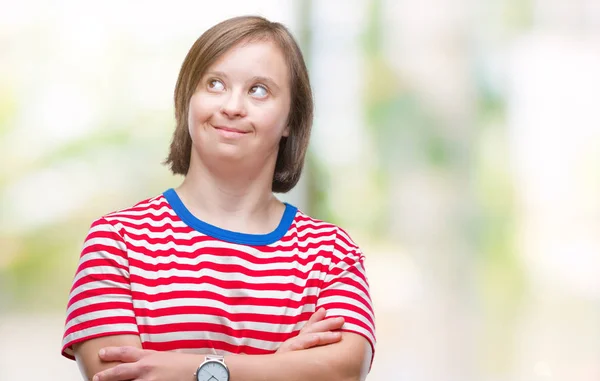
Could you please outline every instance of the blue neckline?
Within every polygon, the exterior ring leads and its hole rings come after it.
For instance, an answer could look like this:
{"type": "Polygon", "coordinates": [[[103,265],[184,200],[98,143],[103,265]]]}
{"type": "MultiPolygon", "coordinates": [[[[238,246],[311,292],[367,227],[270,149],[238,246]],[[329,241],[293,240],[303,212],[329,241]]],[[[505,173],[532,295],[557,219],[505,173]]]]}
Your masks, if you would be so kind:
{"type": "Polygon", "coordinates": [[[199,232],[220,240],[238,244],[259,246],[272,244],[283,238],[289,229],[295,217],[297,210],[295,206],[285,203],[285,210],[280,222],[275,230],[266,234],[251,234],[232,231],[220,228],[205,222],[199,219],[192,214],[183,203],[174,189],[171,188],[162,193],[163,195],[174,211],[181,220],[189,226],[199,232]]]}

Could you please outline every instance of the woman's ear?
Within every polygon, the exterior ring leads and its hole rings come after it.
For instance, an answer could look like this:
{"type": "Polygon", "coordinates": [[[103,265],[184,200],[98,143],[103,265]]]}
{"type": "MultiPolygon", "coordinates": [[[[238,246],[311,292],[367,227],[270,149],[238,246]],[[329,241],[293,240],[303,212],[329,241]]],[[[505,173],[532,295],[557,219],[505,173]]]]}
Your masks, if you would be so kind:
{"type": "Polygon", "coordinates": [[[284,130],[283,129],[282,137],[288,137],[289,135],[290,130],[290,126],[288,125],[287,124],[284,130]]]}

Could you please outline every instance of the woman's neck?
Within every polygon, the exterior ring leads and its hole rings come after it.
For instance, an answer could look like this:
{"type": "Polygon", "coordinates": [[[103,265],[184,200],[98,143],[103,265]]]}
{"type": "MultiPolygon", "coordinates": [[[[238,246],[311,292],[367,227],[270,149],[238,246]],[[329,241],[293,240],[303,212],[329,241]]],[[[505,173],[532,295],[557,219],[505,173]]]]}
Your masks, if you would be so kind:
{"type": "Polygon", "coordinates": [[[216,171],[205,165],[199,160],[192,160],[189,171],[183,182],[176,190],[184,204],[192,214],[201,220],[227,230],[251,234],[266,234],[276,229],[286,208],[272,193],[273,170],[265,166],[260,170],[254,171],[236,166],[225,168],[221,165],[216,171]]]}

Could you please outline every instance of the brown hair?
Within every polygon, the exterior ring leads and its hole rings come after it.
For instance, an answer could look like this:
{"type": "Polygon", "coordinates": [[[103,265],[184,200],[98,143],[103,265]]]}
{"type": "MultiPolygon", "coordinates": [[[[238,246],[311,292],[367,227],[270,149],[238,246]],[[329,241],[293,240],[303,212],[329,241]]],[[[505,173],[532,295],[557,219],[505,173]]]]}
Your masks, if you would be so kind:
{"type": "Polygon", "coordinates": [[[287,28],[281,24],[256,16],[242,16],[226,20],[212,27],[199,37],[189,51],[182,65],[174,91],[176,125],[168,156],[165,162],[174,174],[186,175],[189,169],[192,145],[188,124],[188,110],[190,100],[196,89],[198,84],[208,67],[231,48],[244,41],[269,40],[275,43],[282,51],[287,62],[290,78],[291,100],[288,118],[289,136],[281,138],[272,186],[272,192],[284,193],[292,189],[297,183],[301,175],[313,120],[313,99],[307,69],[300,48],[287,28]]]}

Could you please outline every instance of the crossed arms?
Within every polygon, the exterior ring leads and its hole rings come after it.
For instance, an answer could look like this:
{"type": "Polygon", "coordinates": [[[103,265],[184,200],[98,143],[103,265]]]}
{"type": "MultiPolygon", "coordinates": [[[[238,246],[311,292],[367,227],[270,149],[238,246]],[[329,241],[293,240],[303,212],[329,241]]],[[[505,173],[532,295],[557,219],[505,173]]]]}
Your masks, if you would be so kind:
{"type": "MultiPolygon", "coordinates": [[[[283,343],[276,353],[265,355],[226,355],[225,361],[230,371],[231,381],[353,381],[365,381],[372,358],[372,348],[363,336],[354,333],[335,331],[343,325],[343,319],[336,318],[325,319],[325,310],[321,309],[314,314],[297,336],[283,343]]],[[[114,335],[87,340],[74,346],[75,357],[85,380],[104,381],[194,381],[193,374],[204,359],[204,355],[170,352],[143,351],[139,335],[114,335]]]]}

